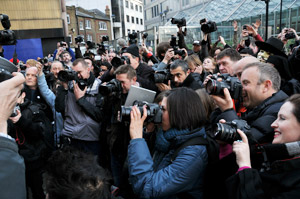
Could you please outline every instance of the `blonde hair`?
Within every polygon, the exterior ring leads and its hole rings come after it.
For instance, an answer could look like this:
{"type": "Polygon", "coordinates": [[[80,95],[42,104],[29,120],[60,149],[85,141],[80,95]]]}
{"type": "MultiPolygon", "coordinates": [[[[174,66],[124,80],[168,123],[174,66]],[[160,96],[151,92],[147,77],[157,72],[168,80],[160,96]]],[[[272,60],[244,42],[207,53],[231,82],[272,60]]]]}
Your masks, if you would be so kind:
{"type": "Polygon", "coordinates": [[[26,66],[29,67],[35,66],[33,67],[35,67],[38,62],[37,60],[32,59],[28,59],[26,62],[26,66]]]}
{"type": "Polygon", "coordinates": [[[186,57],[185,61],[187,62],[190,69],[192,69],[194,68],[191,68],[191,64],[193,64],[195,66],[201,66],[202,64],[201,60],[200,60],[198,55],[194,54],[191,55],[187,57],[186,57]]]}

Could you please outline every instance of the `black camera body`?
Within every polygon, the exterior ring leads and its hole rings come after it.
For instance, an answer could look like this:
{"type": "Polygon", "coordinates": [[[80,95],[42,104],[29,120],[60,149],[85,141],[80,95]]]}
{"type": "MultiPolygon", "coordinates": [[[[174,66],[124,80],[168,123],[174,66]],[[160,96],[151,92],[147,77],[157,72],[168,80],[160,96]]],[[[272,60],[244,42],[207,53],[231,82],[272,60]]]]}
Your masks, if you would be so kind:
{"type": "Polygon", "coordinates": [[[285,34],[285,39],[289,40],[287,39],[293,39],[297,36],[292,32],[289,32],[285,34]]]}
{"type": "Polygon", "coordinates": [[[117,57],[114,57],[111,61],[112,66],[116,69],[117,68],[120,66],[125,64],[125,60],[127,64],[130,64],[130,59],[126,56],[122,56],[121,58],[117,57]]]}
{"type": "Polygon", "coordinates": [[[111,94],[113,95],[116,94],[120,94],[122,91],[122,87],[120,81],[116,79],[113,79],[110,81],[105,85],[101,85],[99,88],[99,93],[104,96],[107,96],[111,94]]]}
{"type": "Polygon", "coordinates": [[[217,26],[215,22],[211,21],[206,21],[206,19],[201,19],[203,20],[200,20],[201,27],[201,31],[205,33],[206,34],[211,33],[217,31],[217,26]]]}
{"type": "Polygon", "coordinates": [[[134,31],[131,33],[128,32],[129,42],[130,46],[132,44],[136,44],[137,42],[137,40],[136,40],[138,36],[137,34],[138,33],[134,31]]]}
{"type": "Polygon", "coordinates": [[[107,41],[109,41],[109,36],[102,36],[102,42],[107,41]]]}
{"type": "Polygon", "coordinates": [[[83,42],[83,37],[79,35],[79,37],[78,35],[75,39],[75,43],[79,43],[83,42]]]}
{"type": "Polygon", "coordinates": [[[58,79],[63,82],[68,82],[74,80],[75,80],[81,90],[84,90],[87,85],[88,87],[87,81],[83,79],[79,79],[78,76],[77,72],[73,71],[65,71],[63,70],[58,73],[58,79]]]}
{"type": "Polygon", "coordinates": [[[95,42],[89,41],[87,41],[86,44],[88,48],[88,49],[92,49],[96,48],[96,46],[95,42]]]}
{"type": "MultiPolygon", "coordinates": [[[[146,101],[135,101],[133,104],[133,106],[137,106],[141,113],[142,116],[144,111],[142,106],[146,105],[147,113],[147,117],[145,121],[148,122],[152,122],[156,124],[158,124],[162,123],[162,112],[161,108],[158,104],[145,102],[146,101]]],[[[129,121],[130,119],[130,113],[132,109],[132,106],[121,106],[120,122],[121,121],[129,121]]]]}
{"type": "Polygon", "coordinates": [[[0,45],[15,45],[17,43],[16,36],[14,32],[14,31],[8,29],[11,27],[10,21],[8,16],[4,14],[0,14],[0,17],[2,25],[5,30],[0,31],[0,45]]]}
{"type": "Polygon", "coordinates": [[[220,74],[222,75],[213,74],[211,78],[207,83],[206,86],[206,91],[209,93],[207,94],[224,96],[224,94],[223,89],[226,88],[229,90],[230,94],[233,99],[240,99],[242,95],[242,85],[240,81],[237,77],[233,77],[228,74],[220,74]],[[223,81],[218,81],[219,78],[223,79],[221,80],[223,81]]]}
{"type": "Polygon", "coordinates": [[[157,83],[163,83],[167,84],[169,80],[173,79],[172,78],[172,74],[171,76],[170,70],[166,69],[164,70],[156,71],[156,73],[154,75],[154,82],[157,83]]]}
{"type": "Polygon", "coordinates": [[[173,24],[177,24],[178,27],[186,26],[186,19],[184,18],[179,19],[173,18],[171,20],[172,25],[173,24]]]}
{"type": "Polygon", "coordinates": [[[148,33],[146,32],[145,31],[142,35],[142,38],[145,39],[148,37],[148,33]]]}
{"type": "Polygon", "coordinates": [[[170,45],[173,49],[174,51],[174,55],[178,55],[177,54],[181,56],[184,56],[185,55],[185,51],[183,50],[179,50],[178,47],[176,39],[176,36],[172,35],[171,38],[170,45]]]}
{"type": "Polygon", "coordinates": [[[246,135],[249,134],[250,134],[250,130],[251,128],[247,123],[245,120],[232,120],[234,121],[223,123],[217,123],[213,125],[212,130],[214,138],[217,140],[223,141],[230,144],[237,140],[242,140],[237,130],[238,129],[242,130],[246,135]]]}

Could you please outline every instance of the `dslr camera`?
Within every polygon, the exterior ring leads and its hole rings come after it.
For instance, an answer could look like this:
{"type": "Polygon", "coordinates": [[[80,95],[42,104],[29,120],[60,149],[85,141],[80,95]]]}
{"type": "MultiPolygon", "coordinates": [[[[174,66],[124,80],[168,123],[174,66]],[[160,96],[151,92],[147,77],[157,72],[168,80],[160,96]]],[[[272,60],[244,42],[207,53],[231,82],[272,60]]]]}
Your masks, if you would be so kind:
{"type": "Polygon", "coordinates": [[[237,77],[233,77],[228,74],[220,74],[222,75],[213,74],[211,78],[207,83],[206,86],[206,91],[209,93],[207,94],[224,96],[224,94],[223,89],[226,88],[229,90],[230,94],[233,99],[240,99],[242,95],[242,85],[238,78],[237,77]],[[219,78],[223,79],[221,80],[223,81],[218,81],[219,78]]]}
{"type": "Polygon", "coordinates": [[[184,18],[179,19],[173,18],[171,20],[172,25],[173,24],[177,24],[178,27],[186,26],[186,19],[184,18]]]}
{"type": "Polygon", "coordinates": [[[167,84],[168,82],[168,81],[172,79],[172,76],[169,69],[165,69],[165,70],[156,71],[156,73],[154,75],[154,79],[155,83],[163,83],[167,84]]]}
{"type": "Polygon", "coordinates": [[[83,42],[83,37],[79,35],[79,37],[78,35],[75,39],[75,43],[79,43],[83,42]]]}
{"type": "Polygon", "coordinates": [[[249,126],[245,120],[232,120],[234,121],[223,123],[217,123],[213,125],[212,130],[214,139],[226,142],[227,143],[231,144],[235,141],[237,140],[241,140],[241,138],[237,130],[238,129],[242,130],[246,135],[251,133],[250,132],[251,127],[249,126]]]}
{"type": "Polygon", "coordinates": [[[137,32],[134,31],[131,33],[130,34],[128,30],[129,44],[131,45],[132,44],[136,44],[137,42],[136,37],[137,39],[138,34],[137,36],[137,32]]]}
{"type": "Polygon", "coordinates": [[[217,26],[215,22],[211,21],[207,21],[206,19],[202,19],[201,21],[200,19],[201,31],[204,32],[206,34],[211,33],[217,31],[217,26]]]}
{"type": "MultiPolygon", "coordinates": [[[[161,108],[158,104],[145,102],[146,101],[135,101],[133,104],[133,106],[137,106],[141,113],[142,116],[144,111],[142,106],[146,105],[147,113],[147,117],[145,121],[148,122],[152,122],[156,124],[160,124],[162,121],[162,112],[161,108]]],[[[130,119],[130,113],[132,109],[132,106],[121,106],[120,122],[121,121],[129,121],[130,119]]]]}
{"type": "Polygon", "coordinates": [[[173,49],[174,51],[174,55],[178,55],[177,54],[180,56],[185,56],[185,51],[183,50],[179,50],[178,47],[176,39],[176,36],[172,35],[171,38],[170,45],[173,49]]]}
{"type": "Polygon", "coordinates": [[[109,41],[109,36],[102,36],[102,42],[107,41],[109,41]]]}
{"type": "Polygon", "coordinates": [[[145,31],[142,35],[142,38],[145,39],[148,37],[148,33],[146,32],[145,31]]]}
{"type": "Polygon", "coordinates": [[[105,85],[100,85],[99,89],[99,93],[104,96],[107,96],[111,94],[113,95],[116,94],[120,94],[122,91],[122,87],[120,81],[116,79],[113,79],[110,81],[105,85]]]}
{"type": "Polygon", "coordinates": [[[117,57],[114,57],[111,61],[112,66],[116,69],[117,68],[120,66],[125,64],[125,60],[127,64],[130,64],[130,59],[126,56],[122,56],[121,58],[117,57]]]}
{"type": "Polygon", "coordinates": [[[0,17],[2,25],[5,30],[0,31],[0,45],[15,45],[17,43],[16,39],[16,35],[15,35],[14,31],[8,29],[11,27],[10,21],[8,16],[4,14],[0,14],[0,17]]]}
{"type": "Polygon", "coordinates": [[[77,72],[73,71],[65,71],[63,70],[58,73],[58,79],[63,82],[68,82],[74,80],[75,80],[81,90],[84,90],[87,85],[88,87],[87,81],[83,79],[79,79],[78,76],[77,72]]]}

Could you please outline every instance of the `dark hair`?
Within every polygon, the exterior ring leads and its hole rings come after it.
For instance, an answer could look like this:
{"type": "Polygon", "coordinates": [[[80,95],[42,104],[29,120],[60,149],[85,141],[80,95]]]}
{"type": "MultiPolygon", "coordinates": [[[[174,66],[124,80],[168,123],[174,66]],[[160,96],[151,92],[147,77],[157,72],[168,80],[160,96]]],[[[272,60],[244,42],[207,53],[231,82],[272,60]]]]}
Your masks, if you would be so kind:
{"type": "Polygon", "coordinates": [[[243,72],[244,71],[249,68],[254,67],[255,67],[258,69],[259,73],[258,72],[259,77],[258,80],[258,84],[260,84],[267,80],[270,80],[272,83],[272,87],[275,91],[279,91],[280,89],[281,79],[280,75],[275,67],[268,63],[256,62],[248,64],[243,68],[243,72]]]}
{"type": "Polygon", "coordinates": [[[181,67],[184,72],[187,73],[187,72],[189,68],[187,62],[182,60],[176,59],[178,60],[176,60],[170,65],[170,69],[173,70],[179,67],[181,67]]]}
{"type": "Polygon", "coordinates": [[[235,49],[231,48],[226,48],[228,49],[225,49],[218,54],[216,59],[219,60],[226,56],[229,57],[231,61],[237,61],[241,59],[242,58],[241,56],[235,49]]]}
{"type": "Polygon", "coordinates": [[[171,49],[171,47],[169,42],[162,42],[158,44],[156,51],[157,52],[157,56],[158,56],[160,60],[163,60],[164,58],[165,57],[160,54],[165,54],[170,47],[171,49]]]}
{"type": "Polygon", "coordinates": [[[198,89],[195,91],[199,96],[200,100],[203,105],[206,112],[206,116],[209,121],[209,119],[211,114],[215,109],[215,104],[213,99],[207,92],[205,88],[201,88],[203,89],[198,89]]]}
{"type": "Polygon", "coordinates": [[[66,50],[64,51],[60,54],[61,59],[62,58],[63,58],[64,53],[65,54],[69,54],[71,57],[71,54],[67,51],[66,50]]]}
{"type": "Polygon", "coordinates": [[[108,62],[103,62],[100,64],[100,68],[102,66],[106,66],[109,71],[112,67],[112,65],[108,62]]]}
{"type": "Polygon", "coordinates": [[[192,130],[201,127],[205,124],[207,119],[206,116],[206,112],[203,105],[200,100],[198,94],[194,90],[184,87],[176,88],[170,91],[170,92],[167,96],[167,108],[169,115],[169,119],[171,127],[180,130],[184,129],[188,129],[192,130]]]}
{"type": "Polygon", "coordinates": [[[167,96],[170,92],[170,90],[167,90],[163,91],[156,96],[154,100],[154,103],[159,104],[161,101],[162,103],[163,98],[167,96]]]}
{"type": "Polygon", "coordinates": [[[112,179],[107,171],[100,166],[99,166],[97,158],[94,155],[85,153],[74,148],[66,147],[61,150],[56,150],[53,154],[49,159],[46,169],[45,177],[46,187],[46,191],[49,195],[49,199],[72,199],[76,198],[85,199],[96,199],[100,198],[107,199],[111,198],[110,188],[112,179]]]}
{"type": "Polygon", "coordinates": [[[122,65],[121,67],[120,65],[114,73],[116,75],[123,74],[127,74],[127,78],[130,80],[131,80],[135,77],[137,76],[136,73],[135,69],[130,65],[122,65]]]}
{"type": "Polygon", "coordinates": [[[300,94],[295,94],[291,96],[285,101],[288,102],[292,103],[294,107],[292,112],[293,112],[294,115],[299,123],[300,123],[300,105],[299,107],[300,101],[300,94]]]}
{"type": "Polygon", "coordinates": [[[79,64],[80,62],[84,68],[88,68],[88,65],[86,61],[82,58],[80,58],[76,59],[73,63],[73,66],[75,66],[79,64]]]}

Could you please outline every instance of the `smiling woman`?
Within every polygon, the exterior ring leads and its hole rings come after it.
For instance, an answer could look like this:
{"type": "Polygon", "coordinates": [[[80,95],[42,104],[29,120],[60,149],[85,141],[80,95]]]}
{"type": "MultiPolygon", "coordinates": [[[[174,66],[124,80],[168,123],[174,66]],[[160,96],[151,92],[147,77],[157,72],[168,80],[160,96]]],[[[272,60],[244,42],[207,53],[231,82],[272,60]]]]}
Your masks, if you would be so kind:
{"type": "Polygon", "coordinates": [[[236,155],[236,160],[239,167],[238,173],[228,179],[227,182],[229,198],[300,198],[300,142],[300,94],[295,94],[286,100],[286,101],[281,107],[276,120],[272,123],[271,127],[274,128],[274,139],[272,144],[263,147],[272,147],[273,151],[269,152],[272,154],[267,154],[267,158],[273,156],[278,158],[276,160],[268,161],[270,163],[270,167],[267,171],[261,172],[251,168],[250,156],[248,140],[244,133],[240,130],[239,132],[242,138],[239,142],[235,141],[233,145],[233,150],[236,155]],[[282,153],[284,149],[288,155],[288,159],[279,158],[280,155],[276,155],[275,153],[282,153]],[[280,146],[285,146],[279,150],[278,150],[280,146]]]}

